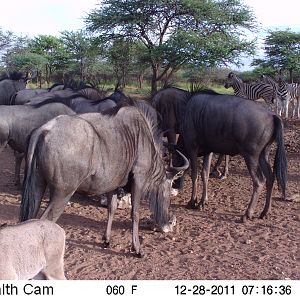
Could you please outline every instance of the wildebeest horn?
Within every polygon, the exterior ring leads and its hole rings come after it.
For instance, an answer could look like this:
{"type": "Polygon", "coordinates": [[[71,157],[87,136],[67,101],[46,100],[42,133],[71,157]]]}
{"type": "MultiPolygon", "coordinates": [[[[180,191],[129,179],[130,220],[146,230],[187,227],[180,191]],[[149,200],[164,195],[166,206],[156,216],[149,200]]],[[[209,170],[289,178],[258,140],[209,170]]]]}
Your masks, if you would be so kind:
{"type": "Polygon", "coordinates": [[[171,158],[170,164],[170,168],[178,172],[183,171],[185,171],[189,166],[189,161],[180,151],[176,149],[176,152],[181,156],[184,161],[184,165],[183,166],[175,167],[173,165],[172,160],[171,158]]]}

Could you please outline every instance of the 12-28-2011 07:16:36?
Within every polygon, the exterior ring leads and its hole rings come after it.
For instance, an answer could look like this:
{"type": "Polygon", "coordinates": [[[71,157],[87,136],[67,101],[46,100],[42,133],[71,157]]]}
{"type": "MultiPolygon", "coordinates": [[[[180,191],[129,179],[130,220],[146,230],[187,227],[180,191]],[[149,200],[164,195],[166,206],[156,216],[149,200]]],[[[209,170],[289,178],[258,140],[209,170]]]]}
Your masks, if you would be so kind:
{"type": "MultiPolygon", "coordinates": [[[[190,286],[184,285],[175,285],[176,295],[208,295],[206,294],[213,295],[235,295],[237,291],[236,285],[213,285],[209,286],[203,285],[194,285],[190,286]]],[[[268,284],[270,285],[244,285],[239,288],[238,294],[243,295],[285,295],[291,295],[292,289],[290,285],[274,285],[268,284]]]]}

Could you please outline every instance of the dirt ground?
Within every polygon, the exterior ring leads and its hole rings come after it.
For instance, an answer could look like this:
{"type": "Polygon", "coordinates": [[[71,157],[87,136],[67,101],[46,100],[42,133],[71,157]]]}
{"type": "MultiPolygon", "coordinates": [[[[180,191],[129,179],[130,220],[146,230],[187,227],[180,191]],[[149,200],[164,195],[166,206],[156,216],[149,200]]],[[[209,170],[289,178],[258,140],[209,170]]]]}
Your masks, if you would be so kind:
{"type": "MultiPolygon", "coordinates": [[[[190,197],[191,184],[187,175],[184,190],[176,197],[172,198],[170,211],[177,216],[177,224],[174,232],[166,234],[149,230],[140,225],[140,240],[146,256],[142,259],[134,257],[130,252],[131,240],[131,231],[130,208],[119,209],[113,223],[111,249],[103,249],[100,241],[106,225],[106,208],[100,207],[98,197],[89,197],[75,194],[58,223],[66,230],[67,240],[65,258],[65,270],[68,279],[188,279],[300,279],[300,120],[285,122],[285,139],[289,165],[287,195],[288,201],[283,201],[276,185],[274,189],[271,215],[266,221],[257,218],[262,209],[264,196],[262,195],[256,210],[256,218],[244,224],[239,221],[249,202],[252,189],[252,185],[242,157],[232,157],[230,164],[230,177],[223,181],[211,177],[209,184],[209,205],[202,211],[187,210],[185,206],[190,197]]],[[[7,147],[0,155],[1,168],[0,172],[0,223],[17,223],[20,199],[19,192],[13,184],[13,152],[7,147]]],[[[150,217],[146,202],[141,208],[141,218],[150,217]]]]}

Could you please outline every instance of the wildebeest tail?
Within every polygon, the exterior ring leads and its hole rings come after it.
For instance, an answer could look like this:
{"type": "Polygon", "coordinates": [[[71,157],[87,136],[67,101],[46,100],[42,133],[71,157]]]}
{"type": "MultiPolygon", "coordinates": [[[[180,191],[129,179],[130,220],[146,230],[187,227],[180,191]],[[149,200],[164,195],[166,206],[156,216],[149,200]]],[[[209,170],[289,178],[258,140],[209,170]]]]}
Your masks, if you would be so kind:
{"type": "Polygon", "coordinates": [[[41,134],[40,129],[36,129],[31,135],[28,146],[26,157],[26,161],[24,178],[23,185],[22,196],[20,210],[19,221],[22,222],[32,218],[35,218],[38,211],[41,199],[36,195],[37,181],[38,172],[37,171],[37,164],[38,152],[37,148],[39,140],[44,136],[41,134]]]}
{"type": "Polygon", "coordinates": [[[287,167],[288,169],[287,162],[286,153],[284,144],[283,133],[283,125],[281,119],[277,116],[275,114],[274,118],[275,132],[275,139],[277,144],[277,148],[275,156],[274,165],[274,169],[279,189],[280,189],[283,195],[284,199],[286,198],[286,191],[287,171],[287,167]]]}

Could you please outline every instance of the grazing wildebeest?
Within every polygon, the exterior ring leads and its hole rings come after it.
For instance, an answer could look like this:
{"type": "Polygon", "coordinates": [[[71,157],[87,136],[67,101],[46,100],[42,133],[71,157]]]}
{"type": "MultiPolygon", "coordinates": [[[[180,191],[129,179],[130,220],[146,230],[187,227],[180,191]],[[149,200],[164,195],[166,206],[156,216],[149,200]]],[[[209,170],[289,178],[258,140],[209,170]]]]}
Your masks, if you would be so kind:
{"type": "Polygon", "coordinates": [[[0,228],[0,280],[26,280],[38,278],[44,278],[50,280],[66,279],[64,273],[65,232],[60,226],[53,222],[46,220],[30,220],[14,225],[5,225],[0,228]]]}
{"type": "MultiPolygon", "coordinates": [[[[176,145],[177,142],[176,135],[180,133],[180,127],[182,123],[186,105],[193,93],[185,90],[173,87],[169,87],[161,90],[156,93],[152,98],[152,105],[157,111],[161,117],[160,122],[160,128],[164,131],[166,136],[168,140],[169,145],[176,145]]],[[[220,178],[225,179],[229,173],[228,168],[229,160],[229,156],[226,156],[225,166],[224,170],[221,174],[218,168],[224,156],[221,155],[213,169],[212,173],[217,174],[220,178]]],[[[181,183],[177,182],[177,185],[182,186],[182,178],[181,183]]],[[[175,165],[176,165],[176,160],[174,161],[175,165]]]]}
{"type": "MultiPolygon", "coordinates": [[[[50,198],[48,206],[41,218],[56,221],[62,213],[66,204],[76,190],[96,194],[108,193],[108,208],[109,214],[106,232],[104,236],[105,245],[109,244],[113,216],[117,205],[112,195],[112,191],[127,184],[130,173],[132,178],[131,191],[133,228],[132,233],[132,242],[133,248],[137,255],[142,255],[138,236],[139,208],[141,198],[149,201],[154,220],[164,231],[170,231],[172,228],[169,223],[170,218],[168,213],[171,184],[174,174],[168,178],[162,158],[161,148],[153,128],[152,123],[141,110],[131,106],[113,109],[114,115],[105,115],[97,113],[90,113],[77,116],[60,116],[50,121],[33,132],[29,143],[26,162],[26,169],[21,203],[20,220],[23,221],[37,216],[43,194],[48,184],[50,191],[50,198]]],[[[188,166],[188,162],[185,157],[185,165],[180,168],[173,168],[171,172],[182,173],[188,166]]]]}
{"type": "Polygon", "coordinates": [[[0,81],[0,105],[10,105],[11,101],[11,97],[17,92],[21,90],[26,88],[27,78],[23,77],[22,73],[17,72],[13,72],[7,77],[2,78],[0,81]]]}
{"type": "Polygon", "coordinates": [[[283,136],[283,128],[281,119],[272,112],[251,101],[246,101],[242,98],[234,96],[206,92],[195,94],[187,103],[183,122],[181,128],[181,134],[183,138],[184,152],[190,159],[192,182],[193,186],[192,191],[192,196],[188,206],[192,208],[203,206],[208,199],[207,190],[211,157],[211,152],[233,155],[242,154],[253,182],[253,191],[251,200],[242,220],[252,219],[256,203],[263,188],[264,183],[266,182],[266,200],[264,208],[260,216],[262,218],[267,216],[271,207],[271,198],[275,175],[279,186],[285,199],[287,164],[283,136]],[[203,189],[201,201],[197,204],[197,157],[199,153],[204,156],[202,175],[203,189]],[[277,148],[274,163],[274,174],[268,160],[269,153],[271,145],[275,140],[277,144],[277,148]]]}
{"type": "Polygon", "coordinates": [[[20,184],[20,169],[24,151],[25,152],[27,144],[27,139],[30,134],[35,128],[39,127],[56,116],[64,114],[73,115],[76,113],[65,105],[58,103],[51,103],[44,106],[37,108],[28,105],[8,106],[2,106],[0,112],[0,152],[8,144],[15,152],[15,184],[19,186],[20,184]]]}

